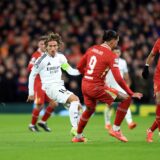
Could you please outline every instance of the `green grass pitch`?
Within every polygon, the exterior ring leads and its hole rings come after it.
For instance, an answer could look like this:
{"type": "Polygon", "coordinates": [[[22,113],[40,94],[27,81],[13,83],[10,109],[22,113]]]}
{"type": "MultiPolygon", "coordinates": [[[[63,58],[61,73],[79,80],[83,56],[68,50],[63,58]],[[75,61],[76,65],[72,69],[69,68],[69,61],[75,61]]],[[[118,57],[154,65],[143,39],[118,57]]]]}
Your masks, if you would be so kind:
{"type": "Polygon", "coordinates": [[[82,143],[74,144],[71,141],[71,136],[69,135],[70,129],[69,117],[54,116],[48,121],[48,125],[54,130],[50,133],[47,133],[43,131],[39,133],[33,133],[28,130],[28,124],[30,120],[30,115],[24,115],[16,114],[8,115],[0,114],[0,160],[106,160],[150,160],[159,159],[160,147],[160,141],[157,130],[154,135],[154,143],[150,144],[145,142],[145,136],[146,130],[154,120],[154,116],[144,117],[134,117],[135,121],[139,124],[135,130],[129,130],[125,122],[123,122],[122,128],[124,135],[126,135],[129,140],[129,143],[123,143],[109,136],[107,132],[104,128],[104,120],[102,115],[94,115],[90,120],[84,132],[85,136],[90,140],[86,143],[82,143]]]}

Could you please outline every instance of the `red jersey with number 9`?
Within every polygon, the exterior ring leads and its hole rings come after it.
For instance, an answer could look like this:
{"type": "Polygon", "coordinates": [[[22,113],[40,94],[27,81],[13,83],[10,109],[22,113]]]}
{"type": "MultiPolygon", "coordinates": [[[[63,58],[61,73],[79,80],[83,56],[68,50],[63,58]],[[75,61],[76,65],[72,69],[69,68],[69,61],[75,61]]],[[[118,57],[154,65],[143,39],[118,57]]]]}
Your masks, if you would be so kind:
{"type": "Polygon", "coordinates": [[[116,80],[123,89],[130,95],[134,94],[133,93],[128,87],[123,79],[120,74],[120,72],[118,66],[118,56],[114,53],[113,53],[108,45],[104,44],[100,45],[97,45],[90,47],[82,58],[77,66],[78,70],[83,74],[84,74],[83,81],[85,81],[89,83],[95,83],[95,85],[105,85],[105,77],[110,68],[116,80]]]}

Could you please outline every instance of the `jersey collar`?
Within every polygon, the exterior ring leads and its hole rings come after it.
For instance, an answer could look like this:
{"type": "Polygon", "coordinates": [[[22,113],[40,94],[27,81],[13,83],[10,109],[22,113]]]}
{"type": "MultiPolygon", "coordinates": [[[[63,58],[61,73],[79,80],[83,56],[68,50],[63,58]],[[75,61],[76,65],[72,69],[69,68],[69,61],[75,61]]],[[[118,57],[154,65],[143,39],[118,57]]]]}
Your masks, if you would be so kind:
{"type": "Polygon", "coordinates": [[[50,57],[55,58],[53,57],[57,57],[57,51],[54,56],[52,56],[49,54],[47,53],[49,52],[45,52],[45,54],[46,54],[50,57]]]}
{"type": "Polygon", "coordinates": [[[101,46],[102,46],[110,50],[111,50],[111,47],[105,43],[102,43],[101,46]]]}

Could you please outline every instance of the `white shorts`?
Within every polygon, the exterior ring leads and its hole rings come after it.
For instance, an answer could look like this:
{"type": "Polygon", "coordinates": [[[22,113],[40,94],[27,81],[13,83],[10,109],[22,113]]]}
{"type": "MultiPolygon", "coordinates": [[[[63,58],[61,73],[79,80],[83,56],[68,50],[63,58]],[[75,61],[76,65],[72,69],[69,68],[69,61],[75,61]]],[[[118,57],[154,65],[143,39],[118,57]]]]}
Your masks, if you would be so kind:
{"type": "Polygon", "coordinates": [[[113,79],[112,81],[106,81],[106,84],[111,88],[113,88],[119,91],[120,92],[125,93],[123,94],[128,94],[125,92],[126,91],[122,89],[117,82],[113,79]]]}
{"type": "Polygon", "coordinates": [[[54,100],[59,103],[63,103],[63,104],[67,102],[68,99],[73,93],[68,90],[62,85],[48,85],[50,86],[45,86],[45,90],[47,95],[50,99],[54,100]]]}
{"type": "MultiPolygon", "coordinates": [[[[119,91],[120,92],[125,93],[123,94],[127,94],[125,90],[121,88],[115,79],[113,75],[111,70],[109,70],[108,75],[107,73],[105,81],[107,85],[111,88],[113,88],[119,91]]],[[[121,74],[122,76],[124,75],[122,74],[121,74]]]]}

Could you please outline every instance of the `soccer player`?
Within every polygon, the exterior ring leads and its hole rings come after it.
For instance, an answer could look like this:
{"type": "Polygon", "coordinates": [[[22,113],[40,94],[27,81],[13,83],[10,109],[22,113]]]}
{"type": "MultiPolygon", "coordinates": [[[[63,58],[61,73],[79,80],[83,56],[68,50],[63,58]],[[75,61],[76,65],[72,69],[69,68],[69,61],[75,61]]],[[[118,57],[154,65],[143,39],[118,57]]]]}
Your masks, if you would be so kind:
{"type": "MultiPolygon", "coordinates": [[[[37,75],[35,79],[34,86],[34,93],[35,91],[34,101],[35,107],[33,108],[32,115],[32,119],[30,124],[29,125],[29,130],[30,130],[34,132],[38,132],[39,130],[36,124],[37,123],[40,112],[44,106],[45,101],[46,102],[49,102],[49,104],[46,108],[44,115],[43,115],[41,120],[38,123],[38,125],[44,129],[45,131],[49,132],[52,130],[47,126],[46,122],[50,116],[52,112],[57,105],[57,103],[53,101],[50,100],[46,95],[44,91],[42,88],[41,80],[39,75],[37,75]]],[[[41,36],[38,41],[38,50],[35,52],[33,54],[29,63],[28,68],[27,68],[30,73],[34,64],[36,60],[43,55],[45,51],[45,47],[44,42],[46,38],[46,36],[41,36]]]]}
{"type": "MultiPolygon", "coordinates": [[[[49,35],[48,33],[45,43],[46,50],[45,54],[38,59],[33,67],[29,77],[29,92],[28,101],[33,100],[35,95],[34,88],[35,77],[36,77],[39,73],[42,84],[42,88],[50,99],[54,100],[58,103],[64,103],[62,104],[69,103],[70,105],[69,110],[70,120],[73,128],[71,129],[77,129],[78,122],[79,118],[79,110],[81,109],[81,105],[78,97],[74,94],[65,88],[64,83],[65,82],[61,79],[62,73],[61,69],[65,70],[68,74],[75,76],[80,74],[78,70],[73,68],[68,64],[67,60],[64,55],[57,52],[59,47],[62,42],[61,38],[59,34],[51,33],[49,35]]],[[[72,132],[73,134],[73,130],[71,130],[72,132]]]]}
{"type": "MultiPolygon", "coordinates": [[[[126,82],[129,87],[131,83],[131,81],[128,73],[128,69],[127,64],[125,59],[121,58],[120,57],[121,53],[120,49],[116,48],[112,51],[119,56],[119,60],[118,64],[121,75],[126,82]]],[[[106,83],[110,88],[114,88],[123,93],[126,94],[126,93],[117,83],[111,71],[112,70],[109,70],[106,76],[106,83]]],[[[112,108],[110,105],[109,107],[107,106],[104,112],[105,122],[105,127],[108,131],[111,127],[111,123],[110,121],[112,112],[112,108]]],[[[128,128],[131,129],[135,128],[137,124],[134,122],[133,121],[130,108],[129,107],[125,117],[126,121],[128,125],[128,128]]]]}
{"type": "MultiPolygon", "coordinates": [[[[159,58],[158,63],[155,70],[154,77],[153,82],[154,80],[154,94],[156,102],[156,117],[151,127],[147,129],[147,132],[146,141],[150,143],[153,142],[153,133],[158,127],[159,131],[159,135],[160,133],[160,60],[159,58]]],[[[158,38],[153,47],[150,53],[147,58],[145,66],[142,73],[143,78],[146,79],[149,77],[149,67],[151,64],[153,60],[157,54],[160,54],[160,38],[158,38]]]]}
{"type": "Polygon", "coordinates": [[[95,112],[95,109],[97,101],[99,101],[109,104],[107,105],[111,105],[114,100],[117,99],[121,101],[117,109],[116,115],[113,127],[109,132],[110,135],[122,141],[126,142],[128,141],[126,137],[124,136],[120,130],[120,126],[125,116],[129,106],[131,102],[131,97],[139,98],[143,97],[141,93],[135,93],[131,91],[131,90],[121,76],[120,73],[118,65],[118,56],[112,52],[113,48],[115,48],[117,45],[119,38],[118,34],[114,31],[112,30],[108,30],[104,32],[103,39],[103,43],[99,45],[95,45],[89,48],[84,55],[77,66],[78,70],[83,74],[84,74],[82,81],[82,92],[84,97],[84,101],[86,106],[86,110],[81,115],[79,123],[78,122],[77,136],[73,137],[72,142],[85,142],[86,140],[82,135],[84,128],[92,114],[95,112]],[[125,90],[127,94],[120,92],[115,89],[109,87],[109,86],[105,85],[105,81],[106,73],[111,69],[112,72],[118,84],[125,90]]]}

